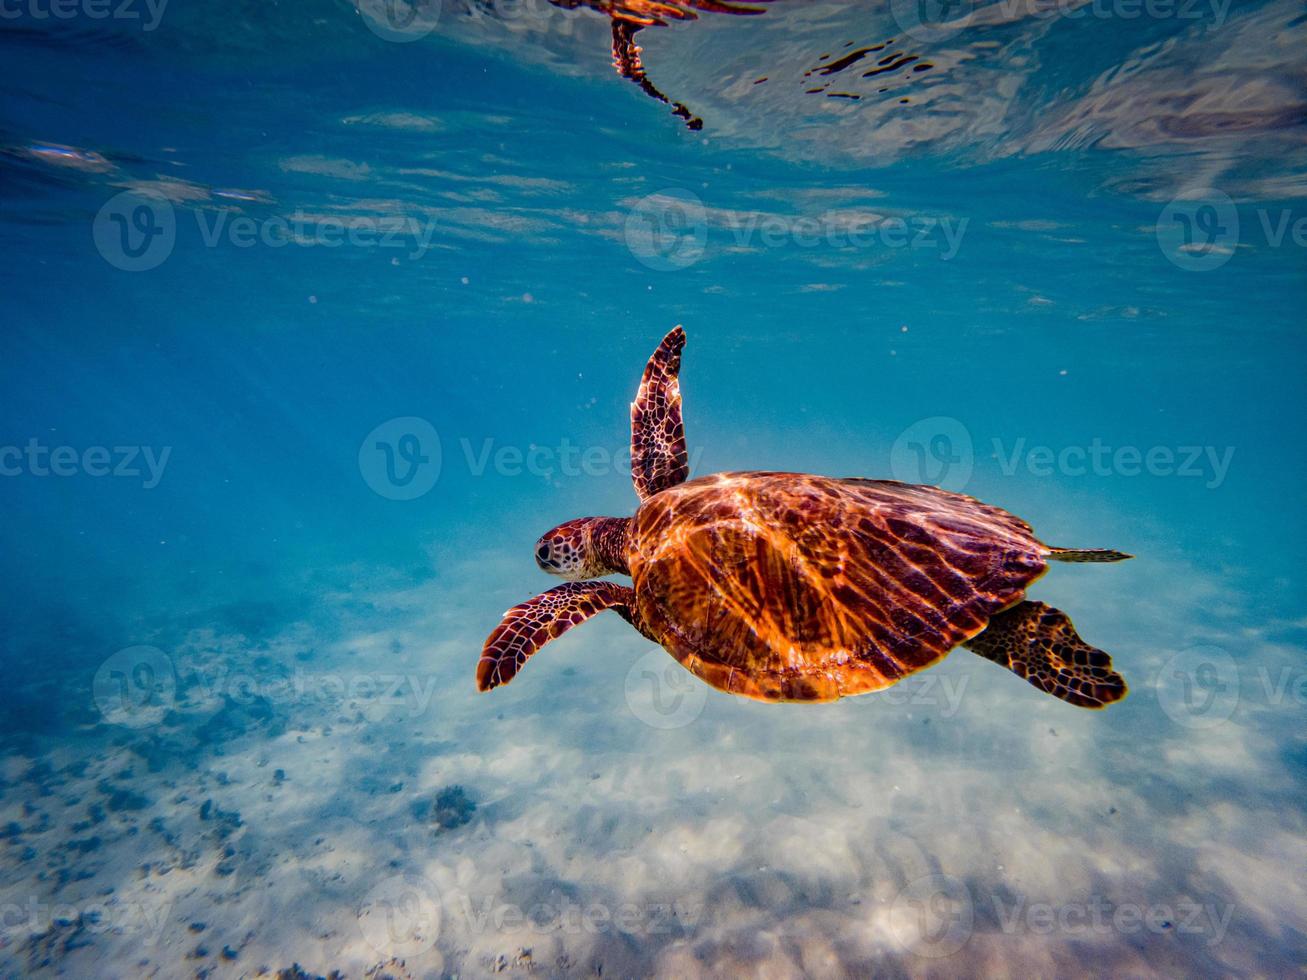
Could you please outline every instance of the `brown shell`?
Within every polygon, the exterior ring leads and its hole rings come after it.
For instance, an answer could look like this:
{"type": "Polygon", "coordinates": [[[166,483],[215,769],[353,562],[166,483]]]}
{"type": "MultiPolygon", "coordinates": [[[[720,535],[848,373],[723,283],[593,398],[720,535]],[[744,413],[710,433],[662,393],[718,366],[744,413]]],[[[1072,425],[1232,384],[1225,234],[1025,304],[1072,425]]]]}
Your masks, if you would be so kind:
{"type": "Polygon", "coordinates": [[[1049,549],[1034,537],[1028,524],[1004,511],[965,496],[930,487],[859,479],[841,480],[801,474],[750,472],[720,474],[687,482],[658,493],[640,505],[631,525],[630,567],[641,617],[649,632],[694,674],[722,690],[762,700],[827,700],[879,690],[938,661],[955,646],[983,630],[991,615],[1019,601],[1028,585],[1044,572],[1049,549]]]}

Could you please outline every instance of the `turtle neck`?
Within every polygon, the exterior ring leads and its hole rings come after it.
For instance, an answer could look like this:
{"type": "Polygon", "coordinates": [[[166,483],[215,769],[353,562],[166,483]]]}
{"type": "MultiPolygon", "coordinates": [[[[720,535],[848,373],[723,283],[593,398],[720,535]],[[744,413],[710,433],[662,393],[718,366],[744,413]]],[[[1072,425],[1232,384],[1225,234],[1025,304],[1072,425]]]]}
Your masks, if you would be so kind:
{"type": "Polygon", "coordinates": [[[597,517],[594,521],[590,534],[591,546],[606,570],[605,574],[618,573],[630,575],[627,556],[630,518],[597,517]]]}

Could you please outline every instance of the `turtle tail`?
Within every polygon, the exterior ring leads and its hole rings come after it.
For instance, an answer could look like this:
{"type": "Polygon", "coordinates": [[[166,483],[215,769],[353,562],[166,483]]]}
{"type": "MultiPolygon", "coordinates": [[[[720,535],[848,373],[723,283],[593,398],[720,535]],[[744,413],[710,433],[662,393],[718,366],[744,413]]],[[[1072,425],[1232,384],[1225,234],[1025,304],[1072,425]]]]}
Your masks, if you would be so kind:
{"type": "Polygon", "coordinates": [[[1064,562],[1079,562],[1088,563],[1115,562],[1130,559],[1132,555],[1109,549],[1066,549],[1054,547],[1050,549],[1049,559],[1064,562]]]}

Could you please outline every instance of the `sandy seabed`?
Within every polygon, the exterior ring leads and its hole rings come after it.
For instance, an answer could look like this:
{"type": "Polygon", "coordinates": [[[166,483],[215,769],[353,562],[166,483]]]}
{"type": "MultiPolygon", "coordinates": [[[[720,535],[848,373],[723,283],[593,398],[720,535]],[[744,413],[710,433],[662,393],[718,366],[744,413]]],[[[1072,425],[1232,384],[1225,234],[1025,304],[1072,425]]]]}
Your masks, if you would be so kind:
{"type": "Polygon", "coordinates": [[[44,678],[68,721],[53,732],[9,738],[0,787],[0,973],[122,977],[395,976],[797,977],[1019,975],[1300,975],[1307,956],[1306,841],[1302,806],[1301,649],[1275,636],[1301,634],[1301,623],[1249,631],[1192,569],[1173,568],[1146,601],[1109,611],[1106,579],[1050,576],[1035,593],[1071,611],[1086,638],[1112,652],[1133,694],[1102,714],[1068,707],[965,651],[883,693],[823,706],[754,704],[707,689],[615,617],[601,617],[540,653],[510,687],[479,696],[472,685],[485,597],[361,574],[349,588],[320,594],[306,615],[280,616],[274,606],[224,612],[167,644],[129,648],[86,676],[44,678]],[[1212,642],[1234,654],[1234,676],[1197,660],[1212,642]],[[139,692],[152,683],[156,700],[142,707],[139,692]]]}

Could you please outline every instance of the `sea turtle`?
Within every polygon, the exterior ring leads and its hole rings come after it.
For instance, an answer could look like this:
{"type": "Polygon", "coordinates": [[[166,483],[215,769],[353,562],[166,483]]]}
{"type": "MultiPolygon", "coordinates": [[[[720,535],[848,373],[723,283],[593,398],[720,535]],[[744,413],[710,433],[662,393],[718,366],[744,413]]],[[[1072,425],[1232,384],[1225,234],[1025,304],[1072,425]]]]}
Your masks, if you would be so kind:
{"type": "Polygon", "coordinates": [[[485,642],[476,674],[482,692],[509,682],[539,648],[600,611],[611,608],[702,680],[725,692],[765,701],[825,701],[880,690],[941,659],[960,644],[1071,704],[1097,709],[1123,698],[1128,688],[1106,653],[1081,641],[1065,613],[1025,597],[1026,588],[1047,570],[1047,561],[1112,562],[1131,557],[1118,551],[1061,549],[1041,544],[1025,521],[973,498],[930,486],[779,472],[731,472],[689,480],[678,373],[686,335],[679,325],[667,335],[648,362],[631,409],[632,475],[640,503],[633,517],[590,517],[571,520],[547,532],[535,543],[538,566],[569,581],[511,609],[485,642]],[[617,573],[631,576],[632,586],[596,578],[617,573]]]}

